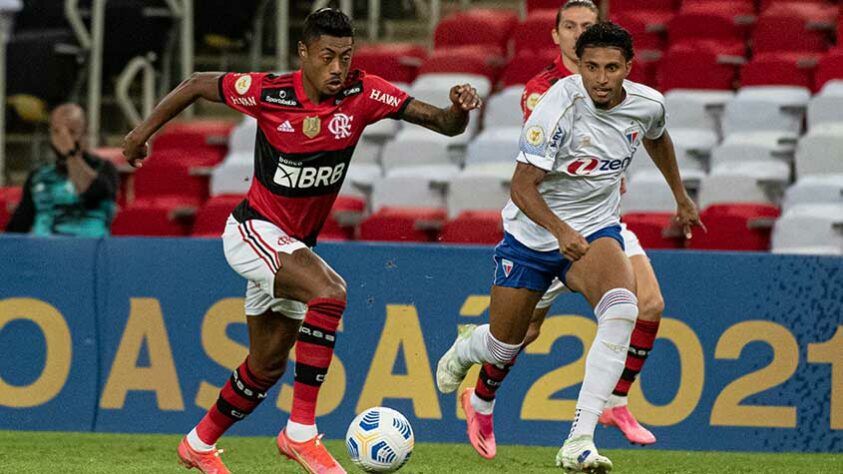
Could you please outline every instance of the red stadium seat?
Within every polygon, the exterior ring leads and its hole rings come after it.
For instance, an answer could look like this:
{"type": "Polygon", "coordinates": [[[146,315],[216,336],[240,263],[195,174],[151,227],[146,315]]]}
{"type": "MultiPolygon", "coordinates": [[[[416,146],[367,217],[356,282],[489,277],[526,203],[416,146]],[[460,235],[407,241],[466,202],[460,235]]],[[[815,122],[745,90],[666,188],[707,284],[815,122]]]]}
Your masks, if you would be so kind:
{"type": "Polygon", "coordinates": [[[769,249],[772,226],[774,221],[780,214],[778,208],[767,205],[745,204],[710,205],[700,213],[701,220],[705,223],[708,233],[696,229],[692,239],[688,241],[688,247],[692,249],[721,250],[744,250],[765,251],[769,249]]]}
{"type": "Polygon", "coordinates": [[[204,202],[208,196],[208,181],[209,177],[207,170],[217,164],[215,156],[192,155],[188,149],[172,149],[163,151],[155,151],[134,174],[134,199],[156,198],[164,196],[180,197],[187,201],[204,202]]]}
{"type": "Polygon", "coordinates": [[[357,225],[361,220],[366,207],[365,200],[361,198],[352,196],[338,196],[332,208],[331,214],[320,231],[319,240],[349,240],[354,238],[357,225]]]}
{"type": "Polygon", "coordinates": [[[440,240],[445,243],[495,245],[503,239],[502,217],[499,211],[464,211],[454,219],[446,223],[441,233],[440,240]]]}
{"type": "Polygon", "coordinates": [[[765,15],[760,17],[754,29],[752,37],[753,49],[755,53],[786,51],[811,52],[823,52],[827,47],[827,34],[824,30],[809,29],[807,20],[790,14],[776,15],[765,15]]]}
{"type": "Polygon", "coordinates": [[[555,14],[563,3],[562,1],[556,0],[526,0],[527,11],[529,15],[536,11],[547,10],[552,10],[555,14]]]}
{"type": "Polygon", "coordinates": [[[736,17],[755,15],[756,12],[753,0],[683,0],[679,13],[712,13],[736,17]]]}
{"type": "MultiPolygon", "coordinates": [[[[789,4],[794,3],[794,0],[760,0],[760,11],[764,11],[771,6],[783,4],[789,4]]],[[[804,4],[811,4],[828,5],[829,0],[798,0],[804,4]]]]}
{"type": "Polygon", "coordinates": [[[636,53],[645,50],[656,50],[661,51],[665,49],[666,43],[666,33],[667,26],[674,15],[673,13],[657,12],[638,12],[630,11],[612,15],[612,21],[622,26],[629,31],[633,38],[636,53]]]}
{"type": "Polygon", "coordinates": [[[192,229],[191,235],[198,237],[217,237],[221,236],[224,230],[226,221],[232,211],[243,199],[244,195],[221,195],[210,198],[198,211],[192,229]]]}
{"type": "Polygon", "coordinates": [[[709,39],[724,43],[742,43],[744,39],[742,30],[730,16],[717,13],[679,13],[672,18],[668,26],[668,38],[671,45],[676,44],[684,40],[695,39],[709,39]]]}
{"type": "Polygon", "coordinates": [[[647,85],[654,88],[658,87],[658,72],[662,56],[661,52],[656,54],[644,54],[636,55],[635,61],[628,79],[632,81],[647,85]]]}
{"type": "Polygon", "coordinates": [[[439,209],[427,209],[383,208],[362,222],[360,229],[360,240],[377,241],[410,242],[429,242],[433,241],[438,231],[446,219],[446,211],[439,209]]]}
{"type": "Polygon", "coordinates": [[[496,49],[500,55],[505,55],[507,50],[507,44],[514,28],[518,22],[518,16],[516,12],[510,10],[496,9],[483,9],[475,8],[466,11],[453,14],[439,22],[434,33],[434,49],[468,46],[480,46],[496,49]]]}
{"type": "Polygon", "coordinates": [[[815,91],[819,91],[827,82],[833,79],[839,79],[843,78],[843,47],[839,47],[831,50],[820,59],[815,74],[815,91]]]}
{"type": "Polygon", "coordinates": [[[190,218],[199,202],[187,203],[181,200],[169,198],[160,198],[135,201],[126,208],[118,212],[112,224],[111,235],[154,236],[187,236],[190,228],[190,218]],[[187,204],[192,204],[183,208],[187,204]]]}
{"type": "Polygon", "coordinates": [[[632,231],[637,235],[642,246],[646,249],[675,249],[683,247],[684,237],[679,234],[676,237],[666,236],[666,230],[671,228],[673,217],[673,213],[630,213],[623,215],[622,220],[627,226],[632,231]]]}
{"type": "Polygon", "coordinates": [[[681,2],[677,0],[612,0],[610,3],[610,13],[613,14],[622,12],[647,10],[668,12],[675,11],[681,2]]]}
{"type": "Polygon", "coordinates": [[[93,154],[111,162],[118,171],[120,179],[117,197],[117,202],[118,206],[125,206],[128,200],[128,196],[133,188],[133,176],[135,169],[130,166],[122,153],[122,148],[118,147],[102,147],[92,150],[93,154]]]}
{"type": "Polygon", "coordinates": [[[524,50],[519,52],[510,60],[501,76],[500,81],[504,87],[521,84],[525,84],[534,76],[553,62],[559,54],[559,49],[548,49],[540,51],[524,50]]]}
{"type": "Polygon", "coordinates": [[[745,86],[766,85],[789,85],[805,87],[809,89],[813,89],[813,69],[816,65],[819,58],[819,54],[797,53],[761,53],[753,58],[750,62],[743,66],[741,73],[741,85],[745,86]]]}
{"type": "Polygon", "coordinates": [[[0,232],[3,231],[20,200],[22,195],[22,187],[0,187],[0,232]]]}
{"type": "Polygon", "coordinates": [[[392,82],[411,83],[415,80],[419,68],[427,56],[427,50],[423,46],[411,43],[390,43],[373,44],[363,45],[355,49],[352,62],[353,67],[381,77],[392,82]]]}
{"type": "Polygon", "coordinates": [[[237,122],[217,120],[195,120],[187,122],[177,122],[168,125],[154,137],[153,146],[158,151],[173,148],[190,148],[195,150],[203,148],[214,150],[220,154],[220,162],[225,154],[230,133],[236,125],[237,122]]]}
{"type": "Polygon", "coordinates": [[[498,71],[503,61],[501,57],[490,51],[481,47],[462,47],[434,51],[419,70],[419,75],[434,73],[455,73],[474,74],[488,77],[491,83],[495,85],[498,71]]]}
{"type": "MultiPolygon", "coordinates": [[[[723,62],[723,55],[719,54],[711,47],[706,47],[705,43],[695,42],[688,42],[671,47],[660,62],[658,74],[658,88],[664,92],[678,88],[727,90],[734,88],[737,69],[735,65],[723,62]]],[[[736,52],[734,48],[730,53],[736,52]]],[[[741,44],[736,46],[741,49],[741,44]]]]}
{"type": "Polygon", "coordinates": [[[556,26],[556,18],[557,12],[554,8],[553,10],[540,10],[533,12],[522,22],[518,24],[515,28],[512,36],[516,53],[517,54],[524,50],[541,51],[551,49],[559,50],[559,46],[553,43],[552,32],[556,26]]]}

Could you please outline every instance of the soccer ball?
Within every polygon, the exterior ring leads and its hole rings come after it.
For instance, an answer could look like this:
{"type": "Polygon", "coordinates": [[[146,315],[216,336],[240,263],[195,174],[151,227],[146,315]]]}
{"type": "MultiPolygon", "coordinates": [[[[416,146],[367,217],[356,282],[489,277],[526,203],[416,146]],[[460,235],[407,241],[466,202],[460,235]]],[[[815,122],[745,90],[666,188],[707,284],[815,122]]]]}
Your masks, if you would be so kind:
{"type": "Polygon", "coordinates": [[[346,435],[346,443],[350,459],[365,472],[386,473],[397,471],[409,460],[414,446],[414,436],[412,428],[406,418],[396,410],[384,407],[372,407],[361,413],[351,422],[346,435]]]}

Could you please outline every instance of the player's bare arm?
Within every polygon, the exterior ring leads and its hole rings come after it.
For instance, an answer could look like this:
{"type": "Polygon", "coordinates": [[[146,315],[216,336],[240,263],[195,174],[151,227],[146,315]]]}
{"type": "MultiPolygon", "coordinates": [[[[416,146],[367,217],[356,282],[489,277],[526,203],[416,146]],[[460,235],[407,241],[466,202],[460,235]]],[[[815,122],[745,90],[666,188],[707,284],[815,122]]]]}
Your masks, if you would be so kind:
{"type": "Polygon", "coordinates": [[[446,109],[440,108],[419,100],[413,100],[407,107],[402,117],[406,121],[419,125],[439,133],[449,136],[455,136],[464,132],[469,120],[468,112],[481,107],[482,101],[478,95],[476,89],[467,84],[452,87],[449,95],[452,105],[446,109]]]}
{"type": "Polygon", "coordinates": [[[538,191],[538,186],[544,179],[547,172],[535,166],[519,162],[513,175],[511,189],[511,197],[514,203],[534,222],[549,230],[559,241],[560,251],[566,258],[572,261],[577,261],[588,251],[589,245],[585,238],[554,214],[538,191]]]}
{"type": "Polygon", "coordinates": [[[147,141],[154,133],[170,120],[197,100],[201,98],[214,102],[222,102],[219,91],[219,80],[223,73],[217,72],[198,72],[193,74],[174,89],[157,105],[146,119],[125,136],[123,144],[123,153],[132,167],[142,167],[141,161],[146,158],[148,151],[147,141]]]}
{"type": "Polygon", "coordinates": [[[660,137],[656,139],[644,139],[642,143],[653,161],[665,178],[677,202],[677,213],[676,218],[677,224],[681,226],[685,237],[690,239],[692,235],[691,227],[695,225],[705,228],[700,218],[696,206],[684,188],[677,163],[673,143],[667,130],[660,137]]]}

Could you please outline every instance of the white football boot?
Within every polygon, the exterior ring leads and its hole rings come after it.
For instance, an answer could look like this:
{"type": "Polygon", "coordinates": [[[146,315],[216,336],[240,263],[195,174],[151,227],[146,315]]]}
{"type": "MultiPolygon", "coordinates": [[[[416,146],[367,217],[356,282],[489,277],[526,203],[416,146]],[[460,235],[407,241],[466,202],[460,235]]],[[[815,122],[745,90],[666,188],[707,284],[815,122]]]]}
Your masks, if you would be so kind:
{"type": "Polygon", "coordinates": [[[438,361],[436,376],[437,387],[441,393],[445,394],[454,392],[461,384],[470,368],[474,364],[460,361],[457,356],[456,349],[457,345],[467,343],[467,339],[469,339],[477,326],[469,324],[461,326],[458,331],[458,335],[455,341],[445,354],[438,361]]]}
{"type": "Polygon", "coordinates": [[[611,471],[613,467],[612,462],[606,457],[599,454],[594,444],[592,436],[582,435],[573,438],[567,439],[556,455],[556,465],[563,468],[566,472],[575,473],[605,474],[611,471]]]}

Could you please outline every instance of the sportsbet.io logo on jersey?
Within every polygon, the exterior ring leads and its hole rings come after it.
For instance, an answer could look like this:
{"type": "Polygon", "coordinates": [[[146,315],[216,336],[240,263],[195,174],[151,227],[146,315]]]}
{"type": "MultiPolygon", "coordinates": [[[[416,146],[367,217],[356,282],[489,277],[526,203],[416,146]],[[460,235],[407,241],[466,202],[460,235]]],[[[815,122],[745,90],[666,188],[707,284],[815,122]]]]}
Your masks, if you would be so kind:
{"type": "Polygon", "coordinates": [[[287,188],[300,190],[331,186],[337,183],[343,178],[346,165],[345,163],[340,163],[333,166],[303,166],[302,164],[279,158],[279,162],[277,168],[273,181],[280,186],[287,188]]]}

